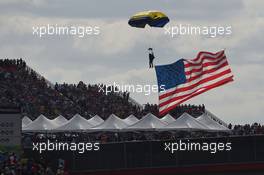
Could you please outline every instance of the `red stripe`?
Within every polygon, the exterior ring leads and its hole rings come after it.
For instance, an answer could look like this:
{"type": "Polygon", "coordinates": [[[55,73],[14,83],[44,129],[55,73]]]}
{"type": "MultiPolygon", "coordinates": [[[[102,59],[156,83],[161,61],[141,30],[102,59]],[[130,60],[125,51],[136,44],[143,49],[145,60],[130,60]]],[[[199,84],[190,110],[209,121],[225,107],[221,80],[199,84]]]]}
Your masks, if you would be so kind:
{"type": "Polygon", "coordinates": [[[203,54],[208,54],[214,56],[215,56],[221,52],[225,53],[224,52],[224,50],[214,53],[203,51],[198,53],[197,57],[193,59],[193,61],[197,61],[201,56],[203,54]]]}
{"type": "Polygon", "coordinates": [[[190,96],[180,101],[172,106],[169,107],[159,112],[160,115],[164,115],[165,114],[176,107],[178,105],[186,101],[191,98],[196,96],[209,90],[223,85],[232,81],[233,81],[233,76],[229,77],[213,84],[201,91],[195,92],[189,95],[190,96]]]}
{"type": "Polygon", "coordinates": [[[205,83],[209,81],[211,81],[215,79],[225,75],[226,74],[231,73],[231,70],[229,69],[227,70],[226,70],[217,74],[201,80],[194,84],[186,87],[175,89],[175,90],[162,95],[161,94],[159,98],[160,100],[162,99],[172,95],[176,93],[182,92],[185,91],[190,90],[201,84],[205,83]]]}
{"type": "Polygon", "coordinates": [[[202,64],[205,60],[218,61],[218,60],[223,58],[223,59],[227,57],[223,54],[219,56],[220,57],[214,58],[205,56],[201,58],[200,62],[196,63],[192,63],[192,62],[188,60],[184,60],[188,63],[184,65],[186,66],[184,67],[198,66],[202,64]]]}
{"type": "Polygon", "coordinates": [[[224,64],[218,65],[218,66],[208,70],[203,71],[199,74],[188,79],[187,78],[187,83],[188,83],[196,79],[201,77],[202,76],[206,74],[212,73],[218,70],[227,66],[228,66],[228,63],[226,62],[222,63],[224,64]]]}
{"type": "MultiPolygon", "coordinates": [[[[196,69],[191,69],[190,71],[186,71],[185,73],[186,75],[190,75],[191,73],[200,72],[205,68],[209,66],[215,66],[219,65],[220,62],[224,60],[220,60],[214,63],[210,63],[206,64],[208,63],[203,63],[205,64],[201,66],[203,67],[196,69]]],[[[224,61],[227,62],[226,58],[224,61]]]]}
{"type": "MultiPolygon", "coordinates": [[[[191,94],[190,92],[189,94],[181,95],[182,96],[177,96],[166,101],[164,101],[164,102],[159,104],[160,108],[161,107],[175,101],[186,97],[187,96],[191,94]]],[[[223,81],[221,80],[220,80],[215,83],[209,84],[211,85],[201,87],[194,92],[191,93],[194,93],[200,89],[202,88],[206,88],[211,86],[217,83],[218,82],[223,81]]]]}
{"type": "Polygon", "coordinates": [[[185,64],[185,68],[187,68],[195,66],[204,66],[204,67],[217,64],[218,63],[227,58],[225,57],[227,56],[223,56],[223,57],[217,59],[212,62],[206,62],[202,63],[204,62],[196,63],[191,63],[185,60],[187,63],[185,64]]]}
{"type": "MultiPolygon", "coordinates": [[[[177,97],[174,98],[164,102],[160,104],[159,103],[159,107],[164,107],[162,106],[167,105],[171,103],[172,103],[181,99],[185,99],[187,96],[188,98],[186,99],[189,99],[189,96],[193,96],[191,95],[194,94],[198,93],[198,91],[200,92],[204,92],[199,90],[204,89],[210,88],[209,89],[215,88],[214,87],[214,85],[218,83],[217,81],[215,84],[214,82],[214,84],[202,87],[191,93],[187,94],[177,97]]],[[[181,101],[177,103],[177,105],[183,102],[183,101],[181,101]]],[[[225,80],[229,78],[230,78],[229,76],[228,78],[224,79],[225,80]]],[[[222,81],[222,79],[221,81],[218,82],[223,82],[222,81]]],[[[185,101],[187,100],[183,100],[185,101]]]]}

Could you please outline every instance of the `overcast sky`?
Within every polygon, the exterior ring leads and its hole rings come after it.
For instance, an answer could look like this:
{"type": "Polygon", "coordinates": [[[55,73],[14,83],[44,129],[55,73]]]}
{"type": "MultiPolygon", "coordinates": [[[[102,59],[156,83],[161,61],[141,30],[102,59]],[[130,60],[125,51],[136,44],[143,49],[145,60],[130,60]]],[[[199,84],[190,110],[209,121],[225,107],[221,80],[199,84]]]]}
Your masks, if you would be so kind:
{"type": "MultiPolygon", "coordinates": [[[[111,1],[101,0],[22,0],[0,0],[0,58],[17,58],[21,57],[27,61],[28,65],[54,83],[58,82],[77,83],[81,80],[87,83],[109,83],[114,82],[132,84],[157,84],[154,70],[148,69],[148,60],[146,50],[149,46],[153,47],[157,58],[154,64],[166,64],[171,63],[181,58],[194,58],[199,51],[204,50],[214,52],[226,48],[226,54],[234,74],[235,81],[227,85],[217,88],[192,99],[186,102],[193,104],[205,104],[207,109],[215,114],[226,122],[241,123],[264,122],[264,78],[263,74],[264,60],[263,42],[264,14],[264,0],[192,0],[186,1],[152,0],[115,0],[111,1]],[[128,26],[127,22],[130,16],[139,11],[152,9],[162,11],[170,17],[170,26],[182,24],[200,26],[232,26],[232,35],[212,38],[191,35],[172,38],[164,34],[164,30],[141,30],[128,26]],[[53,25],[75,25],[96,26],[100,27],[100,34],[96,36],[90,36],[83,38],[76,36],[54,36],[40,38],[32,34],[32,26],[53,25]]],[[[158,96],[154,93],[148,96],[141,94],[131,94],[141,105],[147,102],[158,103],[158,96]]]]}

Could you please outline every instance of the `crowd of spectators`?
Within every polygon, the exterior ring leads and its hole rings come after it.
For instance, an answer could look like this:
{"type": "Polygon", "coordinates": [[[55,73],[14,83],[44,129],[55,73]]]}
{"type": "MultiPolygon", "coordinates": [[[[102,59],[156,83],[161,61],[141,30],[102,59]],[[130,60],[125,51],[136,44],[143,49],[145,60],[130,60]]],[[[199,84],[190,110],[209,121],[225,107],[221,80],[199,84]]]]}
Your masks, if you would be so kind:
{"type": "Polygon", "coordinates": [[[251,125],[249,124],[241,125],[237,125],[231,126],[233,125],[229,124],[229,129],[232,129],[232,134],[235,135],[245,136],[248,135],[255,135],[264,134],[264,125],[262,125],[258,123],[255,123],[251,125]]]}
{"type": "Polygon", "coordinates": [[[58,160],[58,164],[56,169],[52,168],[50,164],[49,166],[48,160],[47,160],[42,157],[41,157],[37,160],[35,160],[27,158],[22,154],[12,152],[12,153],[7,152],[4,152],[0,153],[0,175],[19,175],[17,174],[24,175],[67,175],[69,174],[65,167],[65,165],[64,160],[58,160]]]}
{"type": "Polygon", "coordinates": [[[190,114],[194,117],[196,117],[200,116],[205,112],[205,108],[204,104],[200,105],[196,105],[184,104],[178,106],[170,112],[172,116],[174,116],[176,118],[183,114],[185,112],[190,114]]]}
{"type": "MultiPolygon", "coordinates": [[[[85,117],[89,117],[91,115],[97,114],[104,118],[113,113],[119,116],[124,117],[130,114],[133,114],[139,116],[151,111],[143,111],[139,105],[132,104],[129,100],[129,93],[125,92],[122,94],[113,92],[106,94],[104,92],[100,92],[100,85],[87,85],[82,82],[75,84],[58,84],[56,83],[54,87],[46,82],[49,82],[43,77],[26,65],[26,63],[21,59],[15,60],[5,59],[0,61],[0,106],[20,106],[23,114],[26,115],[33,119],[42,114],[51,118],[60,115],[62,115],[69,118],[75,114],[78,113],[85,117]]],[[[152,112],[157,114],[157,110],[152,112]]],[[[148,110],[153,109],[149,106],[148,110]]]]}
{"type": "MultiPolygon", "coordinates": [[[[69,119],[77,113],[88,119],[91,116],[98,115],[105,119],[111,114],[115,114],[121,118],[124,118],[132,114],[139,118],[150,112],[158,117],[158,105],[146,103],[143,108],[140,106],[130,102],[129,92],[124,92],[116,93],[116,87],[107,87],[102,84],[86,84],[81,81],[77,84],[69,84],[65,83],[61,84],[57,83],[53,86],[43,77],[33,70],[21,59],[0,59],[0,106],[18,106],[21,108],[23,115],[27,115],[33,120],[41,114],[43,114],[51,119],[59,115],[62,115],[69,119]],[[105,92],[106,88],[110,88],[112,91],[106,94],[105,92]]],[[[184,104],[176,107],[170,114],[176,118],[185,112],[190,114],[195,117],[200,115],[205,112],[205,105],[188,105],[184,104]]],[[[234,130],[234,135],[245,135],[263,133],[263,126],[256,124],[250,125],[244,125],[228,126],[234,130]]]]}
{"type": "Polygon", "coordinates": [[[86,85],[81,80],[77,85],[73,84],[55,84],[55,90],[59,92],[71,100],[76,104],[83,110],[78,113],[85,117],[89,115],[98,115],[105,119],[107,117],[113,113],[122,118],[128,116],[129,114],[133,114],[139,116],[141,115],[142,111],[140,107],[136,105],[129,102],[128,97],[126,92],[123,93],[124,95],[111,91],[111,92],[106,94],[104,91],[100,90],[102,87],[106,89],[106,86],[101,84],[96,84],[92,85],[90,84],[86,85]]]}
{"type": "MultiPolygon", "coordinates": [[[[87,118],[96,114],[106,119],[112,113],[122,118],[126,117],[131,114],[140,117],[150,112],[157,116],[158,116],[158,105],[146,103],[143,108],[139,105],[130,102],[129,92],[123,92],[117,93],[115,87],[108,87],[102,84],[86,84],[81,81],[77,84],[69,84],[65,83],[61,84],[56,83],[54,86],[49,84],[47,80],[29,67],[27,66],[26,62],[21,59],[2,59],[0,62],[0,106],[19,106],[21,109],[23,114],[33,119],[42,114],[50,118],[54,118],[55,116],[62,115],[68,118],[72,117],[74,114],[78,113],[87,118]],[[106,88],[110,88],[112,91],[107,94],[104,92],[106,88]],[[100,91],[103,87],[104,91],[100,91]]],[[[172,114],[178,116],[184,112],[188,112],[194,115],[199,114],[204,110],[204,106],[183,105],[173,109],[172,114]]]]}
{"type": "MultiPolygon", "coordinates": [[[[129,99],[129,92],[124,92],[116,93],[116,87],[108,87],[102,84],[86,84],[81,81],[77,84],[69,84],[65,83],[61,84],[56,83],[53,88],[47,80],[29,67],[27,65],[25,61],[21,59],[0,59],[0,106],[20,106],[23,114],[26,115],[33,119],[42,114],[51,118],[55,117],[61,114],[67,118],[71,117],[77,113],[87,118],[96,114],[104,118],[104,119],[113,113],[122,118],[126,117],[132,114],[140,118],[142,116],[150,112],[158,117],[158,105],[146,103],[143,108],[130,102],[129,99]],[[115,91],[105,94],[107,93],[103,92],[108,88],[115,91]]],[[[174,110],[172,110],[170,114],[176,118],[186,111],[193,116],[198,116],[205,112],[205,105],[187,105],[185,104],[177,106],[174,110]]],[[[251,125],[253,126],[247,125],[243,126],[239,125],[232,127],[237,133],[257,133],[264,128],[257,124],[251,125]]]]}
{"type": "Polygon", "coordinates": [[[73,115],[79,111],[79,107],[77,106],[71,101],[48,85],[46,81],[43,77],[38,76],[38,74],[27,66],[25,62],[21,59],[17,60],[9,60],[7,59],[0,62],[0,106],[16,106],[20,107],[23,114],[28,116],[34,119],[34,118],[42,113],[48,116],[54,116],[59,114],[62,112],[68,115],[73,115]]]}
{"type": "MultiPolygon", "coordinates": [[[[32,120],[42,114],[52,119],[60,114],[69,119],[77,113],[87,118],[96,114],[105,119],[111,114],[115,114],[121,118],[124,118],[132,114],[139,118],[150,112],[158,117],[158,105],[146,103],[142,109],[142,107],[129,101],[130,97],[128,92],[123,92],[117,93],[113,91],[107,94],[100,88],[108,88],[102,84],[86,84],[81,81],[77,84],[67,84],[67,83],[51,85],[46,79],[27,66],[26,62],[21,59],[0,59],[0,106],[17,106],[21,108],[23,115],[29,116],[32,120]]],[[[126,133],[99,133],[94,134],[86,133],[79,133],[50,135],[36,134],[32,136],[24,135],[23,140],[24,147],[29,141],[29,145],[34,142],[48,139],[58,141],[76,142],[83,141],[91,142],[96,141],[103,143],[106,142],[111,142],[143,140],[161,140],[185,138],[228,136],[234,136],[264,134],[264,126],[256,123],[252,125],[229,125],[229,129],[233,132],[227,133],[184,132],[164,132],[160,133],[156,132],[126,133]]],[[[47,162],[41,159],[37,161],[31,159],[27,159],[14,153],[0,153],[0,173],[5,175],[26,174],[39,175],[68,174],[64,170],[64,166],[59,165],[57,171],[53,171],[47,162]]],[[[186,111],[194,117],[199,116],[205,112],[205,105],[180,105],[170,112],[176,118],[186,111]]],[[[112,90],[117,87],[111,87],[112,90]]]]}

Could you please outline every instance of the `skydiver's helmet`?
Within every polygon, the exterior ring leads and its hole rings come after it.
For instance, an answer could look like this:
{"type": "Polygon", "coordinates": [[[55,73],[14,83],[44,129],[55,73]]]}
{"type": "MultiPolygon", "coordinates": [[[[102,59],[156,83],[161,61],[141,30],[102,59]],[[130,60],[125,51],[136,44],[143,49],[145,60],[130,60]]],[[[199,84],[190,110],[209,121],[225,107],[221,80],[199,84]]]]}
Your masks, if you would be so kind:
{"type": "Polygon", "coordinates": [[[148,48],[149,52],[150,51],[154,50],[152,48],[148,48]]]}

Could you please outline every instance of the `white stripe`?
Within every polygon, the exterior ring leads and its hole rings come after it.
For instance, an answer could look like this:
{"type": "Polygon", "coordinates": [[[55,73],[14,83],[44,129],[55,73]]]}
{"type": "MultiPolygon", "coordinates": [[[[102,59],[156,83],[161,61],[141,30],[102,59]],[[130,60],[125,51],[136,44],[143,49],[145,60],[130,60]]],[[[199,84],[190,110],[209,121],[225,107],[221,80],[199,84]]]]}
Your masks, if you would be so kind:
{"type": "MultiPolygon", "coordinates": [[[[196,90],[204,87],[205,86],[215,83],[222,80],[226,78],[228,78],[234,76],[230,73],[228,74],[224,75],[226,76],[219,77],[219,79],[214,79],[214,81],[211,81],[209,84],[207,83],[202,84],[197,87],[195,87],[195,90],[191,90],[188,96],[188,94],[189,93],[186,93],[184,92],[187,96],[178,100],[172,102],[159,108],[159,111],[162,111],[172,106],[185,99],[189,97],[189,96],[190,95],[196,90]]],[[[169,99],[174,98],[174,94],[173,96],[166,97],[167,100],[171,100],[169,99]]],[[[162,103],[161,101],[163,100],[160,100],[160,104],[162,103]]],[[[175,95],[178,96],[178,94],[175,95]]]]}
{"type": "Polygon", "coordinates": [[[227,65],[228,66],[225,66],[215,71],[216,72],[206,74],[188,83],[181,84],[175,87],[168,89],[165,91],[158,93],[161,95],[165,94],[166,93],[171,92],[179,88],[184,88],[194,84],[200,81],[201,80],[205,79],[212,76],[224,71],[229,69],[231,68],[227,65]]]}

